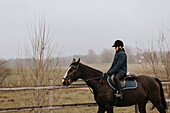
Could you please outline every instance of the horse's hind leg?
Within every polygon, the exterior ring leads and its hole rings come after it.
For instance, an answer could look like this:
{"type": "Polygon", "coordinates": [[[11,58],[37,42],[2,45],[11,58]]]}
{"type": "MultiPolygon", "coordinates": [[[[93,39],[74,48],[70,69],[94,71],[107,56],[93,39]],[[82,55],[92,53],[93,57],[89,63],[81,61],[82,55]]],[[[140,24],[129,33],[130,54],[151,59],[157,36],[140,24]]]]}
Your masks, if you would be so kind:
{"type": "Polygon", "coordinates": [[[166,112],[163,106],[161,104],[157,106],[156,107],[160,113],[166,113],[166,112]]]}
{"type": "Polygon", "coordinates": [[[155,103],[157,104],[153,103],[154,105],[160,113],[166,113],[166,112],[161,102],[159,103],[155,103]]]}
{"type": "Polygon", "coordinates": [[[160,113],[166,113],[165,108],[164,109],[163,105],[161,101],[161,98],[158,97],[149,101],[153,102],[152,103],[157,109],[160,113]]]}
{"type": "Polygon", "coordinates": [[[139,110],[140,113],[146,113],[146,103],[148,102],[143,102],[138,104],[139,110]]]}

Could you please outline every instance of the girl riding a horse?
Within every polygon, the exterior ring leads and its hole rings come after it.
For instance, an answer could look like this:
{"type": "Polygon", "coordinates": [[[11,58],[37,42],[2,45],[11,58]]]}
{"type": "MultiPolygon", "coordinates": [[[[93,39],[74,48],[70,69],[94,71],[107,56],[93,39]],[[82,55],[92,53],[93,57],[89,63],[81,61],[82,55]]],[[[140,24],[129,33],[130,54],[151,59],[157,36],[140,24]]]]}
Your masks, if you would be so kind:
{"type": "Polygon", "coordinates": [[[123,99],[123,95],[121,86],[120,81],[120,79],[122,79],[126,76],[127,70],[127,56],[123,47],[124,47],[124,45],[122,41],[120,40],[116,40],[113,46],[111,47],[115,47],[116,53],[114,57],[113,63],[112,64],[110,68],[106,73],[106,74],[110,76],[114,75],[114,80],[118,90],[116,94],[115,93],[116,97],[120,97],[120,99],[123,99]]]}

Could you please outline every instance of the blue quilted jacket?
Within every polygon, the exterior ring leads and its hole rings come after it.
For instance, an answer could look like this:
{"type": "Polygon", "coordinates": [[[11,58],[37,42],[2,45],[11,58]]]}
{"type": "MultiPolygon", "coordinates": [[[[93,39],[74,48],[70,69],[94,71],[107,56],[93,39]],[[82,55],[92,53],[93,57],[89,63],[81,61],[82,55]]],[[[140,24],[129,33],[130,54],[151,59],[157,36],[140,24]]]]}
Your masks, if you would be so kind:
{"type": "Polygon", "coordinates": [[[115,55],[114,58],[113,62],[110,68],[107,73],[109,74],[107,75],[112,75],[119,72],[122,72],[126,74],[127,72],[127,56],[125,52],[121,49],[120,49],[118,50],[117,50],[115,55]]]}

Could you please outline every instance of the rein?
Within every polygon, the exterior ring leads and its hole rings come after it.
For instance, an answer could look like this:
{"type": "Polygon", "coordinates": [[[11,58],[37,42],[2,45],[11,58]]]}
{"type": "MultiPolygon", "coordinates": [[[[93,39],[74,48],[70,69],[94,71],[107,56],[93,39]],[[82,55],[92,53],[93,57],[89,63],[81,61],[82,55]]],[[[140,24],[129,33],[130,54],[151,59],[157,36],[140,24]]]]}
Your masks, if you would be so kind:
{"type": "MultiPolygon", "coordinates": [[[[87,81],[93,80],[100,79],[100,81],[97,88],[99,88],[100,84],[102,81],[104,77],[104,72],[101,77],[97,77],[88,79],[78,80],[74,82],[82,81],[89,82],[87,81]]],[[[92,94],[94,94],[94,91],[88,86],[89,89],[92,94]]]]}
{"type": "Polygon", "coordinates": [[[85,82],[92,80],[101,79],[103,77],[96,77],[94,78],[86,79],[74,81],[76,82],[83,81],[87,81],[85,82]]]}
{"type": "MultiPolygon", "coordinates": [[[[101,77],[98,77],[86,79],[82,78],[84,80],[78,80],[74,82],[77,82],[82,81],[87,82],[93,80],[101,79],[100,80],[98,86],[99,89],[100,84],[102,81],[104,77],[105,73],[103,73],[101,77]]],[[[69,85],[70,84],[73,82],[73,77],[74,79],[75,74],[77,71],[79,67],[79,63],[75,68],[74,66],[75,70],[75,71],[70,77],[66,78],[62,78],[65,80],[69,80],[70,79],[69,85]]],[[[93,93],[94,94],[93,90],[88,86],[88,87],[92,94],[93,93]]]]}

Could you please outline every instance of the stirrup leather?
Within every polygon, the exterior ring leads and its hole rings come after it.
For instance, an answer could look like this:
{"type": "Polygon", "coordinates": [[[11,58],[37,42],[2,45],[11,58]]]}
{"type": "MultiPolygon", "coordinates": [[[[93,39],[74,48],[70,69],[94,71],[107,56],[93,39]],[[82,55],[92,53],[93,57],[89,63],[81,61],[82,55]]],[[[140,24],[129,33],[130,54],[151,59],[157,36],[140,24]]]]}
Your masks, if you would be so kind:
{"type": "Polygon", "coordinates": [[[121,98],[119,99],[123,99],[123,94],[118,92],[118,90],[115,95],[115,96],[121,98]]]}

